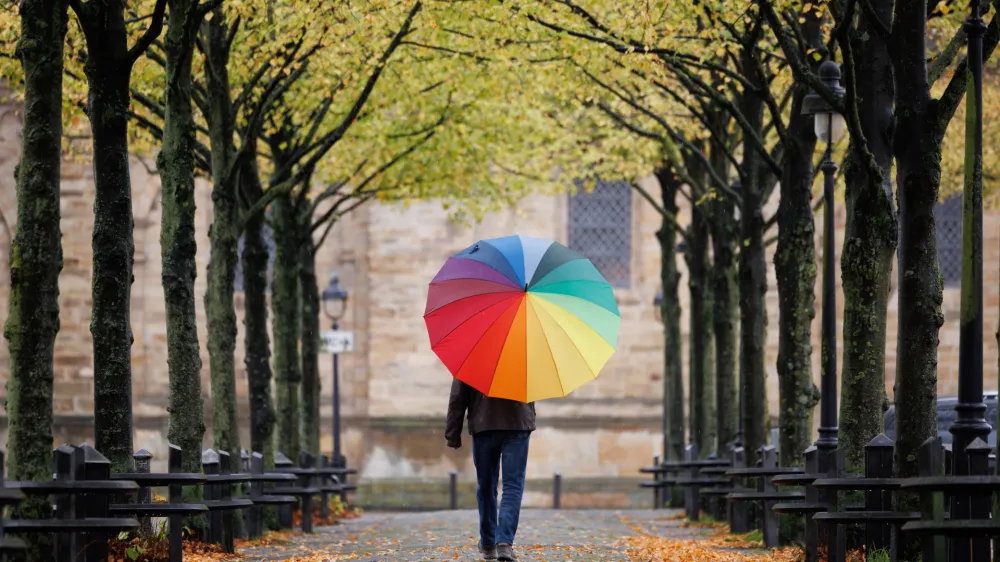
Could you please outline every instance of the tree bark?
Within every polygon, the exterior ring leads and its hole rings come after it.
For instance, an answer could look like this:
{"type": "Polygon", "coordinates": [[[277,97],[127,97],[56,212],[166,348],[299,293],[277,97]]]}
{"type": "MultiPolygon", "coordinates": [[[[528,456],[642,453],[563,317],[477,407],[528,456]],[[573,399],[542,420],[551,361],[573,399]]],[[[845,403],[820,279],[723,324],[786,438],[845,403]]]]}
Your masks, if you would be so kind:
{"type": "MultiPolygon", "coordinates": [[[[700,456],[704,457],[719,450],[716,445],[715,392],[714,370],[712,364],[712,297],[707,280],[710,265],[708,255],[708,248],[710,244],[707,203],[692,205],[691,223],[688,228],[687,245],[684,257],[688,267],[688,285],[690,296],[690,321],[689,344],[690,376],[690,409],[692,441],[697,445],[700,456]]],[[[691,176],[697,178],[704,186],[707,174],[701,163],[692,157],[687,159],[687,168],[691,176]]]]}
{"type": "Polygon", "coordinates": [[[923,6],[923,2],[900,0],[895,7],[893,31],[889,44],[889,52],[895,79],[896,133],[893,140],[893,153],[895,157],[899,231],[898,263],[898,300],[907,305],[899,307],[895,385],[896,427],[894,474],[901,478],[917,475],[916,450],[928,438],[937,434],[936,378],[938,334],[944,318],[941,309],[943,288],[939,270],[934,213],[940,180],[941,141],[933,130],[938,116],[932,101],[925,61],[926,13],[909,13],[923,6]]]}
{"type": "MultiPolygon", "coordinates": [[[[663,294],[660,310],[664,331],[663,426],[664,449],[663,461],[682,461],[685,443],[685,429],[681,322],[681,310],[679,298],[680,276],[677,269],[676,256],[676,225],[672,219],[664,216],[660,230],[656,232],[661,251],[661,279],[663,294]]],[[[680,181],[669,168],[662,168],[655,172],[661,188],[664,209],[675,218],[677,211],[676,196],[680,181]]]]}
{"type": "Polygon", "coordinates": [[[300,260],[299,279],[302,303],[301,310],[301,370],[302,374],[301,395],[301,447],[313,454],[319,454],[320,418],[320,396],[321,384],[319,374],[319,365],[320,297],[317,283],[314,248],[309,231],[311,224],[311,217],[306,212],[304,217],[300,217],[300,247],[300,260]]]}
{"type": "MultiPolygon", "coordinates": [[[[738,259],[741,324],[740,343],[740,373],[742,421],[747,464],[752,467],[758,458],[757,450],[766,443],[767,412],[765,354],[766,324],[765,294],[767,289],[766,264],[763,236],[764,224],[762,207],[761,174],[762,159],[754,147],[745,140],[741,168],[743,179],[740,222],[741,245],[738,259]]],[[[745,91],[740,102],[742,112],[751,128],[757,131],[763,131],[763,101],[759,95],[751,91],[745,91]]],[[[751,82],[758,82],[755,70],[755,54],[745,49],[740,53],[744,72],[751,82]]]]}
{"type": "MultiPolygon", "coordinates": [[[[845,470],[850,473],[864,472],[864,446],[883,429],[883,414],[887,404],[884,379],[887,311],[890,288],[891,261],[896,247],[896,223],[889,172],[892,164],[891,145],[893,94],[893,80],[886,44],[871,27],[865,16],[861,16],[855,36],[867,35],[867,41],[853,40],[859,118],[868,148],[883,176],[880,183],[859,143],[853,138],[844,163],[846,223],[841,260],[842,287],[844,296],[841,401],[839,413],[839,443],[845,454],[845,470]]],[[[892,0],[876,0],[872,5],[884,22],[890,20],[892,0]]]]}
{"type": "Polygon", "coordinates": [[[277,439],[283,453],[291,459],[296,459],[300,449],[299,415],[299,391],[301,380],[299,353],[300,316],[299,309],[299,241],[294,203],[288,194],[276,198],[274,205],[274,223],[276,252],[273,283],[272,287],[273,331],[275,342],[274,366],[276,383],[277,429],[277,439]]]}
{"type": "MultiPolygon", "coordinates": [[[[195,232],[194,163],[193,159],[195,126],[192,110],[192,62],[194,35],[197,24],[197,2],[193,0],[169,0],[168,29],[165,38],[166,80],[164,134],[158,165],[162,183],[162,219],[161,234],[162,274],[167,322],[167,341],[170,382],[168,440],[182,449],[182,465],[185,472],[201,472],[201,440],[205,430],[203,419],[203,401],[200,376],[201,364],[195,307],[196,301],[194,284],[197,273],[195,232]]],[[[193,498],[201,496],[200,487],[192,486],[186,489],[186,496],[193,498]]]]}
{"type": "MultiPolygon", "coordinates": [[[[738,421],[738,399],[736,382],[738,349],[737,344],[737,328],[739,321],[736,248],[737,226],[734,216],[735,202],[724,193],[720,193],[710,206],[710,222],[713,262],[710,278],[713,310],[712,316],[715,352],[716,398],[716,424],[717,438],[720,449],[736,441],[738,421]]],[[[710,162],[721,178],[728,178],[729,169],[725,155],[726,148],[721,141],[711,140],[710,162]]]]}
{"type": "MultiPolygon", "coordinates": [[[[21,30],[17,49],[24,73],[24,108],[20,160],[15,172],[17,199],[17,222],[10,254],[10,277],[9,310],[4,332],[10,355],[10,376],[7,382],[8,448],[8,478],[12,480],[42,481],[51,479],[54,342],[59,329],[58,278],[63,264],[60,225],[60,181],[62,126],[62,85],[64,40],[67,29],[67,6],[63,0],[24,0],[20,6],[21,30]]],[[[16,508],[15,517],[24,519],[47,518],[51,508],[45,498],[29,498],[16,508]]],[[[28,558],[40,559],[49,541],[45,535],[29,535],[26,539],[28,558]]]]}
{"type": "MultiPolygon", "coordinates": [[[[244,342],[250,406],[250,431],[251,449],[263,454],[266,467],[273,468],[274,452],[274,443],[273,439],[275,422],[271,396],[271,385],[272,373],[270,364],[271,348],[268,330],[268,306],[267,301],[269,252],[263,241],[264,214],[247,216],[243,232],[244,246],[242,259],[245,306],[245,335],[244,342]]],[[[251,148],[243,162],[241,181],[246,198],[250,201],[257,201],[262,195],[262,188],[257,169],[255,149],[251,148]]]]}
{"type": "Polygon", "coordinates": [[[210,363],[213,421],[213,441],[216,449],[228,451],[233,459],[240,456],[240,441],[236,407],[235,372],[235,353],[237,333],[237,319],[233,300],[237,252],[237,177],[233,170],[235,163],[234,135],[235,127],[228,69],[229,56],[225,15],[220,6],[203,26],[207,115],[212,161],[213,190],[213,220],[210,229],[210,259],[207,275],[207,289],[204,300],[208,326],[208,347],[210,363]]]}
{"type": "Polygon", "coordinates": [[[94,212],[91,334],[93,339],[94,370],[95,446],[111,461],[113,472],[130,472],[133,467],[131,346],[134,340],[130,325],[131,287],[133,280],[134,250],[128,136],[129,87],[132,67],[123,5],[112,3],[87,3],[77,14],[86,37],[87,59],[84,70],[88,83],[87,114],[91,123],[95,188],[94,212]]]}
{"type": "MultiPolygon", "coordinates": [[[[778,238],[774,262],[779,302],[779,346],[777,364],[779,388],[779,416],[781,464],[787,466],[802,465],[802,453],[812,442],[813,411],[819,399],[819,392],[813,381],[812,366],[811,324],[815,314],[815,284],[817,272],[814,244],[815,228],[812,209],[813,157],[817,141],[811,116],[801,115],[802,99],[810,92],[807,86],[796,83],[787,128],[788,143],[784,153],[777,220],[778,238]]],[[[802,32],[814,47],[821,40],[818,21],[810,10],[802,32]]]]}

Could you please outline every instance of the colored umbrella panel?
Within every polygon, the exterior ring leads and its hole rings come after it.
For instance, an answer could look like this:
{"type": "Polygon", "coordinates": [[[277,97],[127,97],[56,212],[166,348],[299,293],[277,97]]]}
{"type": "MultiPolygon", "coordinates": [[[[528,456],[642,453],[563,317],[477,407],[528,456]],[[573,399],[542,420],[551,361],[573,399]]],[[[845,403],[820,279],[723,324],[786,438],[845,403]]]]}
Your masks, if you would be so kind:
{"type": "Polygon", "coordinates": [[[591,262],[576,252],[550,240],[518,236],[480,241],[448,259],[430,285],[425,311],[425,319],[432,348],[453,375],[488,396],[526,402],[564,396],[598,375],[616,349],[621,318],[612,288],[591,262]]]}

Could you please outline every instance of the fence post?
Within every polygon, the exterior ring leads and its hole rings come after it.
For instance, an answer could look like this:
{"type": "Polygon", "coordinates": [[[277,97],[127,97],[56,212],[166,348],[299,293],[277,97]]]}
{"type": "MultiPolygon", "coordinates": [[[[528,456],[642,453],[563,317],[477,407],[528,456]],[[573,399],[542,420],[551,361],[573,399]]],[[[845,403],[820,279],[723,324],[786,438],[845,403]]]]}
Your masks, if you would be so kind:
{"type": "MultiPolygon", "coordinates": [[[[700,510],[698,489],[697,485],[685,485],[684,489],[686,514],[689,521],[695,521],[699,520],[700,510]]],[[[698,449],[696,444],[691,443],[685,446],[684,460],[688,463],[695,462],[698,458],[698,449]]],[[[688,469],[688,475],[691,480],[698,479],[698,468],[693,466],[688,469]]]]}
{"type": "MultiPolygon", "coordinates": [[[[292,505],[280,505],[278,509],[279,528],[288,529],[292,527],[292,505]]],[[[293,468],[295,464],[286,456],[280,452],[274,452],[274,464],[276,472],[285,472],[284,469],[293,468]]]]}
{"type": "MultiPolygon", "coordinates": [[[[145,449],[141,449],[133,454],[135,472],[146,474],[151,472],[151,453],[145,449]]],[[[140,536],[149,536],[153,534],[152,521],[151,517],[147,515],[141,515],[137,517],[140,525],[139,530],[140,536]]],[[[140,487],[137,497],[137,503],[142,504],[149,504],[153,502],[152,489],[148,487],[140,487]]]]}
{"type": "MultiPolygon", "coordinates": [[[[806,562],[817,562],[818,550],[818,524],[813,520],[812,513],[805,514],[804,537],[804,547],[806,555],[806,562]]],[[[816,474],[818,471],[818,449],[814,445],[807,448],[803,454],[804,462],[804,470],[806,474],[816,474]]],[[[817,489],[809,483],[805,487],[805,497],[804,502],[807,504],[813,504],[818,503],[818,496],[817,489]]]]}
{"type": "MultiPolygon", "coordinates": [[[[300,506],[301,512],[301,528],[304,533],[312,533],[312,509],[313,499],[311,494],[306,494],[301,496],[300,506]]],[[[299,458],[299,467],[303,469],[314,468],[315,466],[314,460],[312,455],[305,451],[300,451],[299,458]]],[[[308,488],[312,486],[312,475],[307,474],[303,474],[298,478],[299,485],[303,488],[308,488]]]]}
{"type": "Polygon", "coordinates": [[[457,472],[453,470],[449,474],[449,506],[451,510],[456,510],[458,501],[457,494],[457,472]]]}
{"type": "MultiPolygon", "coordinates": [[[[763,500],[762,505],[763,510],[762,517],[762,531],[765,548],[772,548],[778,546],[778,515],[771,508],[775,501],[763,500]]],[[[771,444],[760,448],[761,467],[765,469],[772,469],[777,468],[778,460],[778,449],[771,444]]],[[[758,491],[765,493],[776,493],[776,487],[772,484],[769,476],[759,476],[758,481],[758,491]]]]}
{"type": "MultiPolygon", "coordinates": [[[[333,480],[331,476],[325,473],[320,475],[317,479],[320,489],[320,499],[321,503],[320,510],[320,514],[325,524],[329,519],[330,515],[329,508],[329,492],[325,489],[333,480]]],[[[322,453],[320,456],[320,466],[325,469],[331,467],[329,456],[322,453]]]]}
{"type": "MultiPolygon", "coordinates": [[[[250,485],[249,495],[254,504],[249,510],[247,527],[249,538],[254,539],[262,536],[262,519],[263,507],[257,502],[263,496],[263,482],[252,478],[250,485]]],[[[250,457],[250,467],[249,471],[252,476],[260,476],[264,474],[264,469],[263,454],[254,451],[250,457]]]]}
{"type": "MultiPolygon", "coordinates": [[[[179,515],[171,515],[169,519],[168,531],[169,535],[168,541],[169,547],[169,562],[182,562],[183,557],[182,542],[183,518],[179,515]]],[[[168,473],[182,473],[182,450],[176,445],[168,444],[168,473]]],[[[179,484],[172,484],[168,487],[169,503],[183,503],[183,486],[179,484]]]]}
{"type": "MultiPolygon", "coordinates": [[[[944,474],[946,466],[943,461],[944,452],[939,435],[926,440],[917,451],[918,473],[920,477],[938,477],[944,474]]],[[[930,491],[920,493],[921,521],[944,521],[945,500],[943,492],[930,491]]],[[[946,560],[947,551],[944,537],[931,533],[921,534],[922,560],[946,560]]]]}
{"type": "Polygon", "coordinates": [[[553,509],[557,510],[561,509],[562,476],[558,473],[555,473],[553,479],[553,509]]]}
{"type": "MultiPolygon", "coordinates": [[[[83,480],[105,481],[110,479],[111,469],[109,460],[87,443],[79,447],[83,459],[83,480]]],[[[102,562],[108,558],[108,532],[92,532],[84,534],[85,561],[90,562],[102,562]]],[[[80,502],[84,517],[91,518],[109,518],[109,495],[101,493],[94,494],[83,494],[80,502]]]]}
{"type": "MultiPolygon", "coordinates": [[[[208,517],[208,526],[205,538],[207,543],[216,544],[222,544],[222,512],[218,510],[210,510],[208,517]]],[[[210,448],[203,451],[202,458],[203,471],[207,478],[220,473],[220,455],[210,448]]],[[[210,480],[207,480],[203,487],[203,494],[206,502],[215,501],[220,499],[220,497],[218,485],[210,480]]]]}
{"type": "MultiPolygon", "coordinates": [[[[235,552],[234,541],[234,519],[235,513],[233,509],[224,509],[221,514],[221,528],[218,536],[225,552],[230,553],[235,552]]],[[[229,451],[218,451],[219,461],[219,474],[224,475],[231,475],[231,457],[229,451]]],[[[219,500],[226,502],[232,499],[232,483],[224,482],[216,485],[216,494],[219,500]]]]}
{"type": "MultiPolygon", "coordinates": [[[[653,509],[655,510],[660,508],[661,502],[661,494],[659,486],[654,486],[653,491],[653,509]]],[[[653,467],[658,468],[660,463],[659,456],[653,456],[653,467]]],[[[653,479],[654,483],[658,483],[660,480],[660,472],[653,472],[653,479]]]]}
{"type": "MultiPolygon", "coordinates": [[[[975,476],[984,476],[989,474],[989,455],[992,449],[985,441],[978,437],[966,447],[969,465],[969,474],[975,476]]],[[[975,494],[970,499],[970,519],[989,519],[992,499],[991,494],[975,494]]],[[[991,562],[991,540],[987,537],[975,537],[970,540],[971,556],[971,562],[991,562]]]]}
{"type": "MultiPolygon", "coordinates": [[[[65,444],[55,449],[53,455],[53,471],[57,481],[74,481],[82,463],[82,456],[76,448],[65,444]]],[[[69,562],[75,560],[77,537],[76,533],[54,533],[55,548],[54,553],[56,562],[69,562]]],[[[55,519],[73,519],[76,514],[76,501],[72,494],[58,494],[54,496],[55,519]]]]}
{"type": "MultiPolygon", "coordinates": [[[[894,445],[893,441],[883,434],[879,434],[868,443],[865,448],[865,478],[890,478],[892,474],[893,450],[894,445]]],[[[878,550],[888,550],[891,545],[891,526],[883,522],[868,522],[866,526],[866,534],[867,552],[874,552],[878,550]]],[[[865,511],[892,511],[891,491],[879,489],[865,491],[865,511]]]]}
{"type": "MultiPolygon", "coordinates": [[[[749,532],[748,511],[747,502],[741,501],[730,502],[730,528],[732,533],[740,534],[749,532]]],[[[733,447],[731,454],[732,456],[732,468],[737,469],[746,468],[746,463],[745,450],[741,444],[733,447]]],[[[742,478],[735,478],[733,481],[733,492],[737,492],[745,490],[742,478]]]]}

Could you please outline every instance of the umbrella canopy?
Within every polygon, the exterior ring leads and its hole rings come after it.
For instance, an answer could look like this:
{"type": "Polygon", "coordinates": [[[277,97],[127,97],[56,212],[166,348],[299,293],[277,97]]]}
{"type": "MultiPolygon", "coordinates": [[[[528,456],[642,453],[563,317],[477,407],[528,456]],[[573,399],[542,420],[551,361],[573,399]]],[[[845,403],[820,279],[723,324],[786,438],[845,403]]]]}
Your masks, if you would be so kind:
{"type": "Polygon", "coordinates": [[[527,402],[566,395],[584,383],[595,378],[616,349],[621,318],[611,286],[590,261],[578,253],[554,241],[520,236],[482,240],[449,258],[430,285],[424,317],[432,348],[453,375],[488,396],[527,402]]]}

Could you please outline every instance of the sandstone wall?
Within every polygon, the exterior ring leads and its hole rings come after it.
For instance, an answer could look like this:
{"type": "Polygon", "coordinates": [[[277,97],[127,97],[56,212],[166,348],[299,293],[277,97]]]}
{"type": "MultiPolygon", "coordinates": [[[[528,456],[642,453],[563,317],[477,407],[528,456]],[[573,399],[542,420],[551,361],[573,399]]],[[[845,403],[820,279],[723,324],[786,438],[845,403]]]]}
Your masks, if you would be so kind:
{"type": "MultiPolygon", "coordinates": [[[[361,208],[336,227],[317,261],[321,288],[335,269],[352,294],[342,327],[355,331],[357,352],[341,357],[345,453],[366,479],[443,477],[454,468],[467,480],[473,473],[468,448],[453,452],[443,447],[442,426],[450,376],[429,348],[422,317],[427,284],[448,255],[478,239],[515,233],[566,240],[567,206],[566,197],[532,197],[510,211],[494,214],[477,226],[455,226],[435,203],[418,203],[405,208],[377,204],[361,208]]],[[[623,317],[619,350],[600,378],[565,399],[539,404],[539,429],[532,443],[529,472],[539,479],[558,471],[568,478],[629,476],[659,452],[662,372],[662,332],[652,300],[659,288],[659,252],[654,235],[661,217],[638,196],[633,200],[632,275],[630,287],[616,291],[623,317]]],[[[65,266],[60,279],[61,329],[57,341],[55,394],[56,442],[92,439],[93,375],[89,329],[93,182],[90,166],[83,162],[64,165],[62,221],[65,266]]],[[[163,459],[167,421],[167,377],[164,312],[160,273],[158,178],[151,173],[152,163],[135,159],[132,168],[135,218],[136,268],[132,299],[135,447],[146,447],[163,459]]],[[[1000,300],[1000,217],[995,210],[986,213],[985,388],[996,389],[997,348],[994,338],[1000,300]]],[[[19,119],[13,107],[0,107],[0,210],[8,228],[0,228],[0,252],[8,254],[16,213],[13,173],[19,145],[19,119]]],[[[939,392],[944,396],[957,392],[958,289],[949,287],[945,293],[945,324],[941,332],[939,392]]],[[[771,246],[769,252],[768,400],[771,412],[777,412],[777,306],[771,246]]],[[[208,185],[201,181],[198,193],[199,295],[204,293],[211,205],[208,185]]],[[[325,355],[321,358],[323,434],[322,449],[329,451],[331,360],[325,355]]],[[[886,388],[891,398],[894,370],[897,301],[893,296],[890,307],[886,388]]],[[[242,364],[242,318],[236,366],[241,415],[246,419],[246,379],[242,364]]],[[[6,319],[9,278],[6,259],[0,261],[0,318],[6,319]]],[[[204,363],[203,392],[210,395],[203,305],[199,298],[198,311],[204,363]]],[[[815,374],[819,375],[819,286],[817,282],[817,314],[813,325],[815,374]]],[[[9,375],[6,341],[0,343],[0,380],[9,375]]],[[[837,205],[837,249],[842,244],[844,209],[837,205]]],[[[681,326],[686,340],[688,319],[685,311],[681,326]]],[[[686,283],[685,263],[679,258],[682,282],[686,283]]],[[[689,211],[682,205],[680,221],[687,221],[689,211]]],[[[776,210],[776,198],[772,198],[766,216],[776,210]]],[[[237,311],[242,311],[242,295],[236,294],[237,311]]],[[[843,310],[843,297],[838,293],[838,312],[843,310]]],[[[686,311],[687,290],[680,294],[686,311]]],[[[204,444],[212,444],[210,428],[204,444]]]]}

